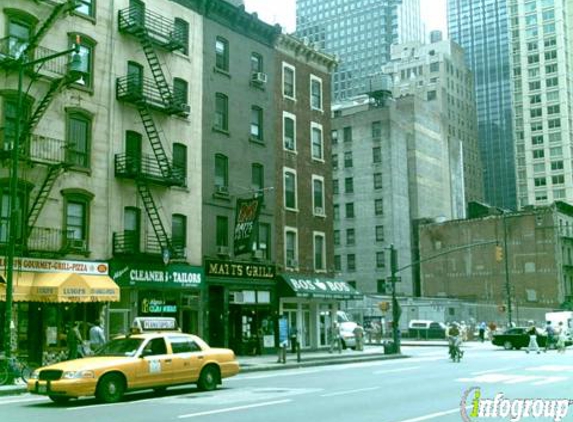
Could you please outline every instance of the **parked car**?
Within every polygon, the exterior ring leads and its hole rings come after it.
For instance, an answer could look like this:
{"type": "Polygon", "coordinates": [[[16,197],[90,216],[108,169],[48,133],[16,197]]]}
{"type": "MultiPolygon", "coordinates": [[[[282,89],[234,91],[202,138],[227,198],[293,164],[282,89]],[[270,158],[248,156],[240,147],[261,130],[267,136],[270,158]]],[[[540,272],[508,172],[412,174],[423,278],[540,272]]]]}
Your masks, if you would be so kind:
{"type": "Polygon", "coordinates": [[[444,339],[446,336],[446,328],[445,324],[439,322],[427,320],[410,320],[408,327],[408,338],[433,339],[444,339]]]}
{"type": "Polygon", "coordinates": [[[356,347],[356,340],[354,332],[357,326],[356,322],[350,320],[350,317],[343,311],[337,311],[337,321],[339,325],[340,329],[340,333],[342,342],[342,348],[344,349],[348,348],[355,349],[356,347]]]}
{"type": "MultiPolygon", "coordinates": [[[[518,349],[528,347],[530,339],[528,333],[529,327],[513,327],[501,333],[494,334],[492,340],[493,345],[500,346],[507,350],[518,349]]],[[[539,347],[545,347],[547,338],[544,334],[538,333],[537,340],[539,347]]]]}
{"type": "Polygon", "coordinates": [[[150,389],[160,392],[171,386],[183,384],[196,383],[201,390],[213,390],[226,378],[238,374],[240,369],[233,351],[228,349],[210,347],[198,336],[177,332],[149,332],[117,337],[107,343],[92,356],[85,358],[65,361],[37,369],[27,383],[27,388],[30,393],[47,396],[56,403],[65,403],[71,399],[86,396],[96,396],[100,401],[111,403],[119,401],[127,390],[150,389]]]}

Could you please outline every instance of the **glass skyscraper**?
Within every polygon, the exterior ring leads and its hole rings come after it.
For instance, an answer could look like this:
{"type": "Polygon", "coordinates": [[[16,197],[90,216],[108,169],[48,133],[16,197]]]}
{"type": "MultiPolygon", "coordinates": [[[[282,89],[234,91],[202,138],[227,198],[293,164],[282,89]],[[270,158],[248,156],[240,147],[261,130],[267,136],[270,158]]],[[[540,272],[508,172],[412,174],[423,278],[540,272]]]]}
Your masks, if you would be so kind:
{"type": "Polygon", "coordinates": [[[347,98],[370,91],[372,76],[380,73],[381,67],[390,60],[390,44],[411,41],[422,41],[423,37],[419,0],[297,0],[296,6],[297,24],[295,35],[322,50],[337,55],[339,62],[338,69],[334,72],[332,88],[335,101],[347,98]]]}
{"type": "Polygon", "coordinates": [[[475,82],[479,143],[484,169],[484,196],[488,204],[508,209],[516,209],[516,186],[515,159],[512,118],[512,101],[510,63],[510,37],[507,0],[448,0],[448,28],[450,38],[464,48],[467,62],[474,74],[475,82]]]}

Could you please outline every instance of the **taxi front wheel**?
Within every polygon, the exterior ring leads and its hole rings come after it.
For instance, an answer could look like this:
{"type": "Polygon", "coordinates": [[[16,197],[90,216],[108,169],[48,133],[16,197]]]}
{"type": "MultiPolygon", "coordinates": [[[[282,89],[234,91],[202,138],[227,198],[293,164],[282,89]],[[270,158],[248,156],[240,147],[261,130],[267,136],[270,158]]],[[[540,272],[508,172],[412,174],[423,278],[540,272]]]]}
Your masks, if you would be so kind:
{"type": "Polygon", "coordinates": [[[198,383],[198,388],[203,391],[211,391],[216,389],[219,378],[219,372],[217,367],[212,365],[205,367],[202,371],[198,383]]]}
{"type": "Polygon", "coordinates": [[[99,400],[108,403],[114,403],[120,401],[123,396],[125,389],[125,384],[123,379],[120,375],[114,374],[110,374],[103,377],[98,384],[96,395],[99,400]]]}

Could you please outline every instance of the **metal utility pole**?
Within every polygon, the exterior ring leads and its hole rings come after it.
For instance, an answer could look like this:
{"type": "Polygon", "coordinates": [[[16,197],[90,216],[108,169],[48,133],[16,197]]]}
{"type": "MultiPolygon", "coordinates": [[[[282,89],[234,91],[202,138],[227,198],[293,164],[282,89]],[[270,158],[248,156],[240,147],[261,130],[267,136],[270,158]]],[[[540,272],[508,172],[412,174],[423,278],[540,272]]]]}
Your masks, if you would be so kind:
{"type": "Polygon", "coordinates": [[[509,273],[508,249],[507,240],[507,226],[505,212],[502,216],[503,225],[504,243],[504,254],[505,278],[505,285],[507,300],[508,327],[512,327],[512,310],[511,289],[509,273]]]}
{"type": "Polygon", "coordinates": [[[390,247],[390,269],[391,273],[392,293],[392,330],[394,346],[395,347],[394,352],[399,354],[401,353],[399,333],[399,322],[401,311],[396,295],[396,275],[398,268],[397,251],[392,244],[390,247]]]}

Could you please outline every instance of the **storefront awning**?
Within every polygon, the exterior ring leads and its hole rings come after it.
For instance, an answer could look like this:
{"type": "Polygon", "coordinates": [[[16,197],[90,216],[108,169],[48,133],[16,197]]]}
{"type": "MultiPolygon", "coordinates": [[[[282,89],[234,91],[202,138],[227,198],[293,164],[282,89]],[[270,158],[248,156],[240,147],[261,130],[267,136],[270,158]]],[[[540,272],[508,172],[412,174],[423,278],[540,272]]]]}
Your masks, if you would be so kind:
{"type": "Polygon", "coordinates": [[[342,280],[331,279],[324,277],[313,277],[289,273],[280,274],[280,278],[284,281],[293,295],[297,297],[325,298],[334,299],[358,299],[362,297],[362,294],[356,290],[346,282],[342,280]]]}
{"type": "Polygon", "coordinates": [[[120,290],[118,285],[109,277],[105,275],[88,275],[72,273],[36,273],[34,279],[30,301],[47,302],[98,302],[119,301],[120,290]]]}
{"type": "MultiPolygon", "coordinates": [[[[23,302],[30,301],[31,293],[34,280],[34,273],[19,273],[15,272],[13,276],[13,289],[12,300],[15,302],[23,302]]],[[[3,281],[0,284],[0,301],[6,301],[6,285],[5,280],[3,275],[2,277],[3,281]]]]}

